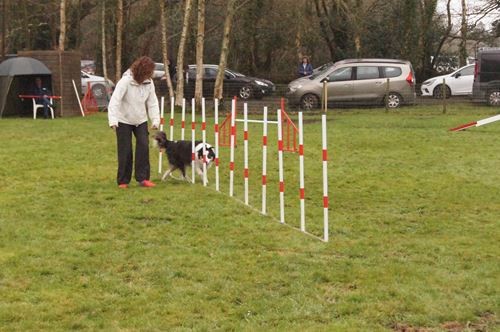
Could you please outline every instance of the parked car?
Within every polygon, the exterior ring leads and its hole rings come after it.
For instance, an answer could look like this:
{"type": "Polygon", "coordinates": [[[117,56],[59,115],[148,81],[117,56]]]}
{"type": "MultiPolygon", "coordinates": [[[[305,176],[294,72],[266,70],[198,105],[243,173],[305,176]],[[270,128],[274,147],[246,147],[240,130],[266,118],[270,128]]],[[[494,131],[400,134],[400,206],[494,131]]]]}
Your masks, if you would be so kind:
{"type": "Polygon", "coordinates": [[[467,65],[455,71],[450,74],[434,77],[423,82],[421,88],[422,96],[432,96],[436,98],[443,98],[443,78],[445,81],[445,85],[444,89],[445,97],[448,98],[451,96],[462,95],[472,95],[472,88],[474,77],[474,65],[467,65]]]}
{"type": "Polygon", "coordinates": [[[307,77],[300,78],[289,83],[287,94],[289,101],[292,105],[298,105],[302,108],[307,109],[318,108],[323,95],[323,82],[327,82],[328,104],[357,104],[370,105],[387,103],[388,107],[395,108],[405,104],[413,104],[416,98],[415,87],[415,75],[411,63],[407,61],[388,59],[348,59],[337,62],[321,71],[307,77]],[[389,89],[387,92],[387,78],[390,78],[389,89]]]}
{"type": "Polygon", "coordinates": [[[500,48],[490,48],[486,49],[480,49],[477,55],[475,64],[473,88],[472,93],[474,102],[475,101],[485,102],[492,106],[500,106],[500,48]]]}
{"type": "Polygon", "coordinates": [[[115,86],[112,81],[101,76],[93,75],[87,73],[81,70],[81,76],[82,94],[85,95],[88,89],[89,82],[92,90],[93,95],[98,101],[103,100],[109,100],[110,97],[115,86]]]}
{"type": "MultiPolygon", "coordinates": [[[[271,81],[259,78],[249,77],[230,69],[225,69],[223,85],[223,92],[225,96],[236,96],[242,99],[247,99],[254,98],[258,99],[271,94],[276,90],[275,86],[271,81]]],[[[203,95],[206,97],[213,97],[214,87],[217,74],[219,69],[218,65],[204,64],[203,89],[203,95]]],[[[185,80],[184,92],[186,97],[191,99],[194,95],[196,76],[196,65],[189,65],[185,80]]]]}

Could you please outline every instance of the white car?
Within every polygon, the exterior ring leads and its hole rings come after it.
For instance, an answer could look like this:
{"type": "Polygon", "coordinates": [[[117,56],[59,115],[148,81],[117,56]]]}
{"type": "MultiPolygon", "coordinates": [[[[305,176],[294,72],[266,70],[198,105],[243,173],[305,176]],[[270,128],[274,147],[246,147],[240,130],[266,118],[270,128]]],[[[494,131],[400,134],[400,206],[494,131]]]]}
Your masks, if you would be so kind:
{"type": "Polygon", "coordinates": [[[88,89],[89,83],[93,94],[99,103],[101,100],[105,101],[110,99],[111,94],[115,86],[111,80],[107,80],[103,77],[89,74],[81,70],[81,78],[82,94],[85,95],[88,89]]]}
{"type": "Polygon", "coordinates": [[[474,78],[474,63],[460,68],[452,73],[431,78],[422,83],[421,88],[422,96],[432,96],[436,98],[443,98],[443,78],[445,81],[445,89],[446,97],[462,95],[471,95],[474,78]]]}

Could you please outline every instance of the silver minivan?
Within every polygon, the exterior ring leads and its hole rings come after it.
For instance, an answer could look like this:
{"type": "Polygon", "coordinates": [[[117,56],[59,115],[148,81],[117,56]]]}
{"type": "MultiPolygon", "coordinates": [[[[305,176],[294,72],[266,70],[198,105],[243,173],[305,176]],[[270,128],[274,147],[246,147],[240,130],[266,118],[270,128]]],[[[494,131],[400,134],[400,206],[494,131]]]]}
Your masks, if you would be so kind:
{"type": "Polygon", "coordinates": [[[347,59],[335,63],[309,76],[300,78],[288,84],[287,96],[290,104],[306,109],[318,108],[323,97],[323,82],[326,82],[328,104],[382,105],[386,103],[389,108],[396,108],[404,104],[413,104],[416,98],[415,85],[415,75],[410,61],[388,59],[347,59]],[[389,87],[386,85],[389,78],[389,87]]]}

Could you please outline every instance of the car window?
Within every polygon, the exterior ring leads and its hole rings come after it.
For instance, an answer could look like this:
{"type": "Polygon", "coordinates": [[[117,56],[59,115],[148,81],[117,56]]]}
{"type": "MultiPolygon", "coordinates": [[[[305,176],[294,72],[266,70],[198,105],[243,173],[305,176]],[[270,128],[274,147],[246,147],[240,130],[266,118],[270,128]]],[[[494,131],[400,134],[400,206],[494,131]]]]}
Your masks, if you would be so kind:
{"type": "Polygon", "coordinates": [[[380,78],[379,77],[379,71],[378,67],[374,66],[361,66],[357,67],[357,80],[376,79],[380,78]]]}
{"type": "Polygon", "coordinates": [[[458,74],[459,72],[461,76],[473,75],[474,73],[474,66],[470,66],[468,67],[467,67],[459,71],[458,74]]]}
{"type": "Polygon", "coordinates": [[[389,78],[397,77],[401,75],[402,73],[402,72],[401,68],[397,67],[383,67],[384,77],[389,78]]]}
{"type": "Polygon", "coordinates": [[[328,78],[327,78],[329,82],[345,81],[350,80],[351,80],[352,76],[352,67],[343,67],[345,68],[340,68],[336,70],[329,74],[328,78]]]}
{"type": "Polygon", "coordinates": [[[205,73],[204,71],[205,78],[211,79],[215,79],[217,75],[218,71],[217,69],[213,68],[205,68],[205,73]]]}
{"type": "Polygon", "coordinates": [[[484,54],[482,55],[481,64],[481,72],[496,72],[500,71],[499,68],[500,63],[498,54],[492,54],[494,53],[490,54],[484,54]]]}
{"type": "Polygon", "coordinates": [[[164,71],[164,65],[159,63],[156,63],[155,66],[155,70],[160,71],[164,71]]]}
{"type": "Polygon", "coordinates": [[[190,80],[195,80],[196,78],[196,68],[189,68],[188,75],[190,80]]]}

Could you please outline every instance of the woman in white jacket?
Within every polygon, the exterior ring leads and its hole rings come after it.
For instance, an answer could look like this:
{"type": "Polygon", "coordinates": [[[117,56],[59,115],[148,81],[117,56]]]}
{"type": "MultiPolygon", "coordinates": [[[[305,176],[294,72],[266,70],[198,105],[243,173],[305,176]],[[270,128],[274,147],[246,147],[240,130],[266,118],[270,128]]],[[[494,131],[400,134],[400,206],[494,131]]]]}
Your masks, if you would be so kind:
{"type": "Polygon", "coordinates": [[[154,63],[151,58],[144,56],[134,62],[127,73],[118,82],[114,91],[108,107],[108,114],[109,126],[115,130],[117,139],[118,162],[117,183],[120,188],[128,188],[132,175],[132,166],[134,165],[136,181],[143,187],[152,187],[156,185],[150,179],[148,116],[151,121],[151,129],[159,128],[160,118],[158,102],[152,78],[154,71],[154,63]],[[136,138],[135,161],[133,164],[132,141],[132,132],[136,138]]]}

